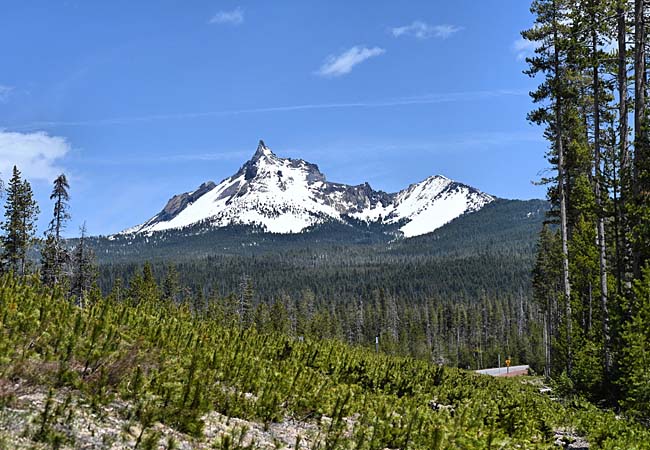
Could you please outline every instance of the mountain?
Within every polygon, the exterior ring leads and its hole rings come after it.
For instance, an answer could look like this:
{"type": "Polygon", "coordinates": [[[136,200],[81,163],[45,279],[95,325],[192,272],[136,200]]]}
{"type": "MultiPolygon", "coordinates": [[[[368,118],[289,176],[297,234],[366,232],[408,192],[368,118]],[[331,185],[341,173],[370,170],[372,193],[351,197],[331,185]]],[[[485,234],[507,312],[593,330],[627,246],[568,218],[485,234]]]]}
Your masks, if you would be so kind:
{"type": "Polygon", "coordinates": [[[397,193],[389,193],[373,190],[368,183],[355,186],[329,182],[316,165],[300,159],[279,158],[261,140],[255,153],[235,174],[218,184],[210,181],[202,184],[197,190],[172,197],[161,211],[143,224],[126,230],[122,234],[149,234],[160,231],[184,229],[198,226],[206,229],[242,225],[253,225],[268,233],[288,234],[299,233],[328,222],[347,224],[363,223],[384,225],[389,229],[397,228],[405,238],[429,233],[467,212],[477,211],[494,201],[493,197],[467,185],[453,181],[443,176],[432,176],[397,193]]]}

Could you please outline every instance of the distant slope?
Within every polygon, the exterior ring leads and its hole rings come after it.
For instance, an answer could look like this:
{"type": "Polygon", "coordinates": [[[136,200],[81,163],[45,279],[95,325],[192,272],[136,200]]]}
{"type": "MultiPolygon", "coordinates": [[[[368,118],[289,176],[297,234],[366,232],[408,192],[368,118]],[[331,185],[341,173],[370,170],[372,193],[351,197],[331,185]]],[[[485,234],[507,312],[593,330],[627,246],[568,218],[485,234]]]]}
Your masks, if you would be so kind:
{"type": "Polygon", "coordinates": [[[433,296],[450,299],[462,298],[473,299],[487,293],[501,296],[527,294],[530,288],[530,277],[538,234],[544,220],[547,203],[543,201],[496,200],[494,204],[474,213],[463,215],[435,232],[421,237],[392,239],[385,228],[360,222],[353,226],[332,222],[320,225],[307,233],[284,235],[265,233],[257,228],[243,226],[181,233],[172,230],[146,237],[93,238],[92,243],[100,259],[102,289],[109,289],[115,278],[128,279],[145,260],[154,261],[154,271],[162,278],[167,264],[174,264],[180,273],[183,285],[207,292],[213,288],[223,295],[237,291],[243,275],[252,277],[257,297],[271,299],[285,294],[298,299],[308,290],[323,300],[369,297],[379,289],[411,301],[433,296]]]}
{"type": "Polygon", "coordinates": [[[240,225],[221,228],[204,228],[200,224],[180,230],[167,230],[148,235],[122,235],[92,238],[91,242],[101,263],[119,263],[174,260],[189,260],[214,255],[254,255],[301,250],[307,253],[333,253],[332,258],[370,252],[377,258],[381,255],[404,256],[471,256],[481,252],[508,252],[510,248],[520,252],[532,254],[548,205],[545,201],[537,200],[524,201],[499,199],[476,212],[463,215],[432,233],[408,239],[400,238],[396,231],[399,224],[389,225],[363,222],[350,219],[348,223],[328,222],[311,227],[307,232],[289,235],[268,233],[258,227],[240,225]]]}
{"type": "Polygon", "coordinates": [[[457,256],[468,255],[473,255],[479,252],[508,252],[515,248],[518,253],[524,252],[532,254],[536,248],[537,236],[546,217],[546,213],[549,208],[548,202],[541,200],[530,200],[526,201],[498,199],[479,211],[463,215],[435,231],[425,235],[399,241],[391,247],[390,252],[394,254],[416,254],[457,256]]]}

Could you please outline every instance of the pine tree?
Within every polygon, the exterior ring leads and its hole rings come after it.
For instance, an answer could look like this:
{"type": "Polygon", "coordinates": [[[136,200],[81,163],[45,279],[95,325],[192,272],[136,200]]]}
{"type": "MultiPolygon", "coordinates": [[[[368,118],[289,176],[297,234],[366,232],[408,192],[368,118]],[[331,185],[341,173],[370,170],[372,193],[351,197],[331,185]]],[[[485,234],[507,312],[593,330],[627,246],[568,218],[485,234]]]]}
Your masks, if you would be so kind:
{"type": "Polygon", "coordinates": [[[145,301],[149,301],[151,302],[159,300],[161,296],[160,290],[153,273],[153,269],[151,263],[147,261],[143,266],[142,273],[132,279],[129,288],[129,296],[135,304],[145,301]]]}
{"type": "Polygon", "coordinates": [[[5,209],[5,223],[1,226],[5,233],[2,239],[3,247],[2,263],[3,269],[24,276],[27,272],[27,253],[34,240],[36,227],[35,221],[39,212],[38,206],[33,197],[31,186],[28,181],[21,178],[21,172],[14,165],[13,174],[7,188],[7,197],[5,209]]]}
{"type": "Polygon", "coordinates": [[[97,277],[97,271],[94,254],[92,250],[87,243],[87,230],[85,222],[80,228],[80,237],[73,252],[72,259],[72,275],[70,287],[70,293],[77,303],[83,306],[85,304],[86,296],[90,291],[97,277]]]}
{"type": "Polygon", "coordinates": [[[590,47],[588,60],[591,65],[592,78],[593,118],[593,137],[594,171],[593,175],[597,222],[596,230],[597,232],[600,302],[603,339],[603,354],[605,373],[605,380],[609,379],[612,368],[610,327],[609,320],[608,262],[605,222],[605,210],[603,197],[608,194],[603,187],[603,164],[602,160],[603,142],[601,125],[603,116],[608,113],[602,109],[606,99],[606,85],[602,80],[602,74],[603,62],[606,56],[602,50],[604,44],[603,37],[607,35],[607,29],[604,17],[609,13],[605,3],[598,0],[587,0],[584,8],[582,8],[586,15],[587,26],[585,32],[589,41],[590,47]]]}
{"type": "Polygon", "coordinates": [[[616,234],[618,238],[616,245],[618,254],[617,263],[618,295],[623,295],[623,287],[629,291],[631,287],[630,282],[630,277],[632,265],[632,253],[629,239],[630,233],[630,223],[627,213],[629,200],[631,199],[633,174],[632,169],[632,158],[629,143],[630,130],[628,120],[629,111],[628,90],[628,71],[627,28],[628,0],[618,0],[616,4],[616,35],[618,55],[617,62],[616,85],[618,93],[618,147],[620,195],[616,210],[617,227],[616,234]]]}
{"type": "Polygon", "coordinates": [[[548,379],[553,373],[554,366],[552,344],[558,337],[557,333],[559,328],[557,300],[560,296],[562,291],[561,284],[561,251],[558,235],[551,230],[546,224],[540,234],[536,263],[533,272],[533,282],[534,298],[544,317],[544,329],[545,375],[548,379]]]}
{"type": "Polygon", "coordinates": [[[41,256],[41,274],[42,280],[46,285],[51,286],[56,285],[62,278],[64,267],[68,260],[69,256],[63,244],[61,233],[65,229],[66,223],[70,218],[68,202],[69,200],[69,185],[65,175],[61,174],[54,181],[54,186],[51,194],[50,199],[55,201],[53,216],[46,234],[46,239],[41,256]]]}
{"type": "Polygon", "coordinates": [[[623,404],[638,418],[647,423],[650,419],[650,360],[650,306],[650,267],[646,267],[643,272],[642,278],[634,283],[635,304],[633,317],[626,324],[622,335],[624,344],[623,346],[621,366],[624,373],[621,382],[624,392],[623,404]]]}
{"type": "Polygon", "coordinates": [[[529,59],[529,75],[545,74],[544,81],[533,95],[533,100],[543,105],[528,116],[533,122],[546,125],[546,136],[552,144],[548,159],[556,167],[557,177],[545,180],[551,184],[549,194],[559,226],[560,260],[553,261],[556,256],[548,230],[542,232],[533,282],[534,294],[544,313],[544,342],[548,375],[558,375],[558,361],[566,357],[566,372],[575,388],[593,397],[618,402],[616,385],[628,396],[624,403],[634,411],[648,409],[650,393],[647,389],[646,332],[648,326],[647,289],[649,276],[645,268],[650,260],[650,152],[648,94],[647,18],[650,4],[643,0],[601,2],[597,0],[535,0],[531,9],[537,18],[535,26],[522,35],[538,44],[535,57],[529,59]],[[566,306],[563,313],[554,313],[553,288],[563,286],[558,303],[566,306]],[[628,95],[630,68],[634,87],[633,108],[628,95]],[[613,41],[618,47],[614,58],[603,50],[613,41]],[[634,37],[633,51],[628,51],[627,35],[632,29],[634,37]],[[634,111],[632,128],[628,123],[629,111],[634,111]],[[557,333],[558,324],[562,324],[565,333],[557,333]]]}
{"type": "Polygon", "coordinates": [[[251,324],[252,316],[254,293],[250,277],[246,276],[242,276],[240,283],[237,309],[237,313],[239,317],[240,325],[246,327],[251,324]]]}
{"type": "Polygon", "coordinates": [[[550,198],[559,208],[559,215],[562,256],[562,281],[565,311],[566,367],[570,375],[572,368],[572,320],[571,289],[569,268],[568,193],[567,146],[570,134],[569,123],[574,112],[576,96],[571,87],[571,68],[569,63],[570,35],[570,4],[565,0],[534,0],[530,10],[536,17],[535,26],[521,34],[525,39],[540,44],[536,50],[536,55],[526,59],[530,67],[525,73],[532,77],[544,73],[544,80],[537,90],[531,94],[534,103],[543,103],[540,107],[529,114],[529,120],[537,124],[545,124],[547,137],[552,145],[548,155],[550,162],[555,165],[557,176],[556,180],[544,180],[555,185],[549,190],[550,198]]]}
{"type": "Polygon", "coordinates": [[[647,97],[648,93],[647,40],[647,1],[641,0],[635,0],[634,5],[634,142],[633,187],[634,204],[632,212],[633,220],[632,232],[633,236],[633,268],[635,277],[639,278],[646,262],[650,260],[650,142],[647,97]]]}
{"type": "Polygon", "coordinates": [[[288,333],[290,330],[290,322],[287,310],[283,301],[278,299],[273,302],[269,313],[270,319],[270,323],[273,331],[280,333],[288,333]]]}
{"type": "Polygon", "coordinates": [[[46,285],[52,287],[59,281],[59,277],[61,273],[59,262],[64,263],[60,258],[61,254],[63,253],[59,247],[60,243],[57,242],[53,234],[47,233],[41,252],[41,281],[46,285]]]}
{"type": "Polygon", "coordinates": [[[165,278],[163,282],[163,298],[169,301],[176,302],[178,298],[180,292],[180,288],[179,277],[178,272],[174,266],[170,264],[167,268],[167,272],[165,278]]]}
{"type": "Polygon", "coordinates": [[[354,333],[355,337],[354,342],[361,345],[364,341],[364,329],[365,325],[364,308],[364,304],[363,299],[360,298],[357,304],[355,319],[355,324],[354,333]]]}

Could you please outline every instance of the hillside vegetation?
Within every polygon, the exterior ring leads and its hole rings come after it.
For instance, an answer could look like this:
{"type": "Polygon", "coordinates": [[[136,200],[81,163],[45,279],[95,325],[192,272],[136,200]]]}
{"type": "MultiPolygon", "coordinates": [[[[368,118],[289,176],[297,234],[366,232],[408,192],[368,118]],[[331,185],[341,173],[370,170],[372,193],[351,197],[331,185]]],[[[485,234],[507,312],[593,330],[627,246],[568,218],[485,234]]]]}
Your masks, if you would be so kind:
{"type": "Polygon", "coordinates": [[[367,234],[384,240],[390,238],[379,229],[365,229],[330,223],[310,232],[290,236],[258,233],[251,229],[215,229],[198,234],[181,231],[156,233],[150,236],[122,236],[112,240],[90,238],[100,262],[98,283],[103,292],[108,293],[118,284],[127,288],[142,272],[143,257],[152,257],[151,269],[158,284],[167,286],[167,297],[192,302],[197,311],[220,299],[224,315],[242,315],[262,328],[271,321],[275,329],[295,336],[308,335],[336,339],[358,345],[374,346],[375,338],[379,335],[384,350],[466,368],[484,368],[497,364],[498,357],[506,354],[541,371],[543,362],[541,320],[531,295],[531,274],[538,235],[548,206],[546,202],[498,200],[477,212],[464,215],[426,236],[370,244],[348,239],[367,234]],[[248,304],[244,307],[237,306],[243,299],[248,304]]]}
{"type": "Polygon", "coordinates": [[[0,279],[0,421],[4,421],[0,445],[13,449],[13,442],[28,441],[55,448],[74,447],[81,438],[74,433],[76,421],[82,418],[81,410],[90,409],[98,418],[117,402],[121,407],[110,409],[115,416],[131,424],[101,446],[155,448],[158,444],[173,448],[180,444],[216,448],[256,448],[243,427],[206,435],[206,422],[213,413],[259,425],[260,430],[272,430],[280,423],[297,423],[312,433],[296,434],[294,442],[271,442],[268,448],[370,449],[515,448],[553,448],[558,435],[584,436],[593,448],[621,449],[648,448],[649,431],[579,400],[557,401],[541,393],[531,379],[496,379],[412,359],[379,354],[333,341],[292,338],[282,334],[258,330],[255,326],[223,319],[216,311],[193,312],[189,306],[162,300],[152,284],[143,284],[118,301],[114,295],[102,297],[96,289],[86,297],[84,308],[73,304],[57,289],[44,288],[33,276],[21,280],[8,275],[0,279]],[[40,410],[18,435],[10,433],[6,420],[19,410],[18,400],[29,389],[49,392],[40,410]]]}
{"type": "Polygon", "coordinates": [[[301,233],[291,234],[277,234],[265,232],[260,227],[240,225],[217,228],[201,223],[183,228],[143,234],[120,234],[107,237],[88,238],[101,264],[115,264],[177,260],[192,261],[214,255],[243,256],[257,256],[282,253],[326,253],[346,259],[379,254],[383,256],[394,255],[425,255],[429,256],[470,255],[482,251],[519,251],[532,253],[549,204],[541,200],[526,201],[498,199],[478,211],[462,215],[432,233],[409,239],[400,238],[396,225],[349,220],[349,223],[327,222],[314,226],[301,233]]]}

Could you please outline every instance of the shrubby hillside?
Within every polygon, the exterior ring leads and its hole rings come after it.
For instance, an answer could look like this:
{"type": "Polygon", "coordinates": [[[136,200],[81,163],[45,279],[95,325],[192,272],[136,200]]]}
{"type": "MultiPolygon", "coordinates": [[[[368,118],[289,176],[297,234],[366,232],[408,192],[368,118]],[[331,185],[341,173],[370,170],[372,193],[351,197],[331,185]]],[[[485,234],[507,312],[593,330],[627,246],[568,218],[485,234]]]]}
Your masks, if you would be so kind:
{"type": "Polygon", "coordinates": [[[579,400],[560,400],[541,393],[535,379],[497,379],[408,358],[390,356],[330,340],[292,337],[271,329],[263,330],[239,320],[229,320],[217,311],[202,313],[163,299],[150,279],[118,299],[118,292],[104,297],[95,289],[82,309],[57,290],[44,287],[34,278],[17,279],[6,275],[0,279],[0,397],[0,442],[4,447],[105,448],[289,448],[334,449],[553,448],[556,440],[587,442],[594,448],[644,448],[650,440],[650,434],[643,428],[579,400]]]}

